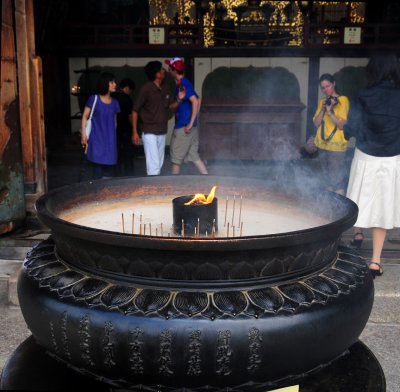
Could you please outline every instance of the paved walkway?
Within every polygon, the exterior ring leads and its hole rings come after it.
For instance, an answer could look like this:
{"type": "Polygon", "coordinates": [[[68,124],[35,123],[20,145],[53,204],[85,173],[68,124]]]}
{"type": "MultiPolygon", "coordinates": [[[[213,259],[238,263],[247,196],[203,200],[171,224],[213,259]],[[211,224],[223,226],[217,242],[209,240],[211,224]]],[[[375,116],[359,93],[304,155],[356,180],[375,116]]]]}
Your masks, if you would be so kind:
{"type": "MultiPolygon", "coordinates": [[[[391,231],[384,246],[384,257],[383,261],[384,275],[375,280],[375,302],[369,321],[361,336],[361,340],[372,350],[380,362],[385,372],[388,392],[400,392],[400,318],[400,231],[391,231]]],[[[48,236],[48,230],[40,225],[37,220],[29,218],[23,229],[0,238],[0,370],[4,365],[5,361],[12,351],[30,334],[17,305],[9,305],[9,301],[16,304],[16,276],[26,252],[36,243],[48,236]]],[[[71,160],[66,158],[65,162],[61,159],[56,166],[49,167],[49,184],[51,189],[76,181],[79,174],[79,163],[71,166],[71,160]]],[[[245,175],[250,172],[254,175],[266,176],[273,171],[261,165],[215,164],[210,166],[210,174],[224,174],[245,175]]],[[[372,245],[369,231],[365,231],[366,236],[361,253],[366,258],[370,258],[372,245]]],[[[137,158],[136,163],[137,175],[144,175],[144,158],[137,158]]],[[[343,242],[348,243],[352,237],[351,229],[343,235],[343,242]]],[[[189,174],[193,174],[193,169],[188,167],[184,170],[189,174]]]]}

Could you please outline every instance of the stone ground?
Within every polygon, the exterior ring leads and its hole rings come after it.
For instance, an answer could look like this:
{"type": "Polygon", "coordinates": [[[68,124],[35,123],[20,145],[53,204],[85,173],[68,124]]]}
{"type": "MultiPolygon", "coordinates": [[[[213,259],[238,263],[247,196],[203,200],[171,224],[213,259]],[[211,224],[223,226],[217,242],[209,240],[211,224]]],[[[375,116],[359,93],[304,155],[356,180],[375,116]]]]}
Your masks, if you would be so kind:
{"type": "MultiPolygon", "coordinates": [[[[383,275],[375,280],[375,300],[373,310],[366,327],[360,338],[373,352],[378,359],[385,373],[387,385],[387,392],[400,392],[400,330],[400,230],[394,230],[389,233],[384,249],[383,267],[385,271],[383,275]]],[[[0,237],[0,369],[3,367],[8,357],[23,340],[30,335],[18,306],[16,296],[16,276],[26,253],[32,246],[48,236],[48,230],[39,224],[35,218],[28,218],[24,227],[13,233],[0,237]]],[[[250,173],[257,177],[279,176],[283,167],[275,164],[273,170],[268,166],[258,163],[245,164],[209,162],[210,174],[226,174],[238,176],[246,176],[250,173]]],[[[77,181],[80,169],[78,153],[72,152],[73,159],[67,153],[53,165],[49,165],[49,188],[51,189],[77,181]]],[[[367,259],[371,256],[372,243],[369,230],[366,232],[361,254],[367,259]]],[[[135,175],[141,176],[145,174],[143,157],[138,157],[135,161],[135,175]]],[[[309,172],[316,163],[308,162],[294,169],[295,175],[309,172]]],[[[342,240],[345,244],[349,242],[352,234],[350,230],[344,233],[342,240]]],[[[184,173],[190,174],[194,173],[192,168],[185,168],[184,173]]],[[[165,173],[169,170],[166,164],[165,173]]],[[[305,184],[310,180],[304,179],[305,184]]]]}

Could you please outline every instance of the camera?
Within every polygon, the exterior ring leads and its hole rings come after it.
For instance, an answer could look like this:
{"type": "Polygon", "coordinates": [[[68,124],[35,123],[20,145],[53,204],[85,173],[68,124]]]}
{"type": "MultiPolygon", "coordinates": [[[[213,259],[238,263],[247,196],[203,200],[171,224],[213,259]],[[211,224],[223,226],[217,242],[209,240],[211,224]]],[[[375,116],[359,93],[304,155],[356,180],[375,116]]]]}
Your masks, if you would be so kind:
{"type": "Polygon", "coordinates": [[[338,100],[337,101],[337,97],[333,96],[328,96],[325,101],[325,105],[329,106],[333,104],[337,104],[338,100]]]}

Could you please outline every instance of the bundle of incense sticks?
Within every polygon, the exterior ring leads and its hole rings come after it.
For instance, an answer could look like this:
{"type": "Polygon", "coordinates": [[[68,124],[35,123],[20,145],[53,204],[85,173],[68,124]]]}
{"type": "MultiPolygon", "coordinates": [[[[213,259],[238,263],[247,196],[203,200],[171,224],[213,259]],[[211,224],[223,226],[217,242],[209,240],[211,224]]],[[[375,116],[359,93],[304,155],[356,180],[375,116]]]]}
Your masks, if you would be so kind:
{"type": "MultiPolygon", "coordinates": [[[[227,221],[229,202],[229,197],[227,196],[225,205],[224,218],[224,227],[227,227],[226,236],[229,237],[231,233],[234,238],[238,233],[241,238],[243,235],[243,230],[242,211],[243,197],[240,196],[238,219],[237,225],[234,224],[236,211],[236,195],[234,195],[233,200],[231,220],[227,221]]],[[[147,224],[143,222],[143,216],[140,212],[139,219],[139,235],[142,236],[147,234],[147,224]]],[[[205,232],[205,238],[214,238],[216,235],[216,221],[214,218],[212,223],[211,233],[205,232]]],[[[164,224],[160,222],[160,231],[156,225],[155,234],[156,237],[160,236],[164,238],[164,224]]],[[[200,237],[200,217],[197,220],[197,225],[194,229],[194,237],[200,237]]],[[[124,213],[121,213],[122,232],[126,234],[125,220],[124,213]]],[[[135,213],[132,213],[132,225],[131,232],[133,236],[135,233],[135,213]]],[[[182,218],[181,237],[185,237],[185,232],[184,221],[182,218]]],[[[149,221],[148,225],[149,229],[149,235],[153,236],[152,225],[149,221]]],[[[167,234],[168,237],[172,236],[170,231],[167,234]]],[[[174,228],[172,225],[172,232],[174,232],[174,228]]]]}
{"type": "Polygon", "coordinates": [[[243,198],[241,195],[240,198],[239,211],[238,218],[238,222],[236,226],[234,223],[235,219],[236,205],[236,195],[234,195],[233,198],[233,204],[232,209],[231,222],[227,222],[228,211],[229,201],[229,197],[227,196],[225,205],[224,220],[224,227],[228,226],[227,229],[227,237],[229,237],[230,230],[230,226],[231,226],[233,231],[231,235],[235,236],[235,232],[236,228],[240,228],[240,236],[242,236],[243,232],[242,210],[243,198]]]}

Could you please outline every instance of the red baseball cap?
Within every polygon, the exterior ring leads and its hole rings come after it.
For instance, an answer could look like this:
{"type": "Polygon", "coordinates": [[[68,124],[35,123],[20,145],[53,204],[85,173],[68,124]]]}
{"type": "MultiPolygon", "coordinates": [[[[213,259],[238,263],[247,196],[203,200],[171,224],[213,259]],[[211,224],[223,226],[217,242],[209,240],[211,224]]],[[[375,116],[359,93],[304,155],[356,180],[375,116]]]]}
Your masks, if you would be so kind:
{"type": "Polygon", "coordinates": [[[175,58],[165,60],[165,63],[171,67],[172,68],[180,72],[183,72],[185,68],[185,64],[183,59],[178,57],[173,57],[175,58]]]}

